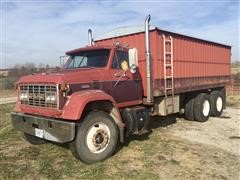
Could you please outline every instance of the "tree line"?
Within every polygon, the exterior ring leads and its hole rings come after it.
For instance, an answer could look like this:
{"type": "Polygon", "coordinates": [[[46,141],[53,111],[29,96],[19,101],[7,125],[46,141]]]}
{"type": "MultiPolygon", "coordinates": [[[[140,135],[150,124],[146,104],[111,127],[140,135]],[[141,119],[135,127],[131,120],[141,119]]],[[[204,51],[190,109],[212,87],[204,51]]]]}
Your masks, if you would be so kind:
{"type": "Polygon", "coordinates": [[[37,66],[33,63],[27,63],[19,65],[19,64],[12,66],[14,67],[8,70],[8,76],[0,78],[1,88],[2,89],[10,89],[14,88],[17,81],[18,81],[21,76],[33,74],[38,73],[46,72],[52,70],[58,69],[58,67],[51,67],[50,65],[41,63],[37,66]]]}

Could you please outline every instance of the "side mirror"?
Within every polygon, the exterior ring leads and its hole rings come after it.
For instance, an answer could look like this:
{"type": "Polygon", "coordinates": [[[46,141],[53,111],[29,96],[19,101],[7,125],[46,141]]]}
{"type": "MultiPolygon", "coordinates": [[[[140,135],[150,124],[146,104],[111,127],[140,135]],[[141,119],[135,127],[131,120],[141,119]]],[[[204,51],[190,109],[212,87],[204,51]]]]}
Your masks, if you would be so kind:
{"type": "Polygon", "coordinates": [[[132,64],[130,67],[130,71],[132,74],[136,73],[137,67],[135,64],[132,64]]]}
{"type": "Polygon", "coordinates": [[[136,48],[132,48],[131,50],[130,48],[128,53],[129,59],[129,65],[131,66],[132,64],[136,64],[134,65],[138,66],[138,62],[137,49],[136,48]]]}

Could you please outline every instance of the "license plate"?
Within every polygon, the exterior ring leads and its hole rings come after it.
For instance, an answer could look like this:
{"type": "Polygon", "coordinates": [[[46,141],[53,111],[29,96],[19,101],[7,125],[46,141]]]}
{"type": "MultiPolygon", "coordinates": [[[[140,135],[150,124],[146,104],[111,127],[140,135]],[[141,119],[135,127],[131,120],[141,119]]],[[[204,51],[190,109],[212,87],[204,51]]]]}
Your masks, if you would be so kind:
{"type": "Polygon", "coordinates": [[[43,130],[41,129],[35,128],[35,136],[40,137],[38,138],[43,138],[43,130]]]}

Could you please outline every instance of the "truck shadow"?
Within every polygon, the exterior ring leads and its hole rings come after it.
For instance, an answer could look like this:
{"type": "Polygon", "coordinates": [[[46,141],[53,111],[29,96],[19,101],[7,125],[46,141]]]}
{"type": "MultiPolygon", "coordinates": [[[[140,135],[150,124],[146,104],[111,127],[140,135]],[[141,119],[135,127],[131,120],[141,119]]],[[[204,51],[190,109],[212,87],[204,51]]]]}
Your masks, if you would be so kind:
{"type": "MultiPolygon", "coordinates": [[[[164,117],[156,116],[151,117],[149,125],[149,131],[146,133],[139,135],[135,134],[125,138],[125,142],[123,143],[119,143],[119,146],[118,144],[115,154],[123,148],[128,146],[130,142],[135,141],[144,141],[149,139],[149,135],[151,134],[154,129],[167,127],[176,123],[176,118],[180,117],[179,116],[179,114],[175,114],[164,117]]],[[[54,144],[64,149],[70,149],[68,143],[61,144],[52,142],[54,144]]]]}
{"type": "Polygon", "coordinates": [[[144,134],[139,135],[135,135],[135,134],[125,138],[125,142],[120,146],[119,147],[120,149],[125,146],[128,146],[131,141],[144,141],[149,139],[149,135],[151,134],[154,129],[167,127],[171,125],[176,123],[176,120],[179,116],[179,114],[174,114],[165,117],[155,116],[151,117],[149,125],[149,132],[148,132],[144,134]]]}

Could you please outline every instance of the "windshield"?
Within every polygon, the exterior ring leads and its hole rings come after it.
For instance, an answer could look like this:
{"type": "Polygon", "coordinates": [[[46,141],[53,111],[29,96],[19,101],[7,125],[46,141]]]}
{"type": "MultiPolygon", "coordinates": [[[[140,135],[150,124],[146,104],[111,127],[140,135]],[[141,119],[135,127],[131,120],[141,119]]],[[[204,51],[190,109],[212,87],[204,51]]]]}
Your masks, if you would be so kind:
{"type": "Polygon", "coordinates": [[[83,51],[69,56],[71,57],[68,60],[65,65],[65,68],[69,69],[76,68],[93,67],[105,67],[107,64],[110,52],[110,50],[106,49],[100,49],[102,50],[97,50],[83,51]]]}

